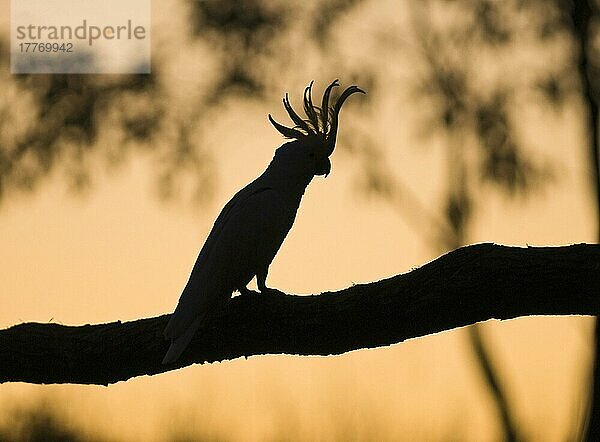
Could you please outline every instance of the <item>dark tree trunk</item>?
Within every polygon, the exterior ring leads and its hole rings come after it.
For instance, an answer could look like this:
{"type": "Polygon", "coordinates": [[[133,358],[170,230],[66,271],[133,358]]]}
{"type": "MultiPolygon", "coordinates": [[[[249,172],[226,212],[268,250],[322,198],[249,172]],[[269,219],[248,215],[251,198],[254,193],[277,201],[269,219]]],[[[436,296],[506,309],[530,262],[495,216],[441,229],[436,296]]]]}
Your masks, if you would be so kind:
{"type": "MultiPolygon", "coordinates": [[[[573,34],[577,40],[579,52],[577,63],[586,115],[586,125],[588,133],[588,149],[590,161],[590,171],[594,198],[597,214],[596,240],[600,242],[600,163],[598,117],[599,117],[597,80],[595,77],[596,67],[591,65],[589,54],[590,50],[590,25],[595,15],[595,8],[590,0],[573,1],[572,18],[573,34]]],[[[600,325],[596,317],[594,337],[594,358],[589,401],[589,409],[585,434],[585,440],[592,441],[600,441],[600,325]]]]}
{"type": "Polygon", "coordinates": [[[505,391],[500,382],[497,372],[493,367],[491,355],[485,342],[482,335],[482,328],[477,324],[468,327],[469,341],[477,359],[480,370],[488,388],[494,399],[501,424],[503,433],[503,440],[507,442],[513,442],[519,440],[517,427],[513,418],[505,391]]]}

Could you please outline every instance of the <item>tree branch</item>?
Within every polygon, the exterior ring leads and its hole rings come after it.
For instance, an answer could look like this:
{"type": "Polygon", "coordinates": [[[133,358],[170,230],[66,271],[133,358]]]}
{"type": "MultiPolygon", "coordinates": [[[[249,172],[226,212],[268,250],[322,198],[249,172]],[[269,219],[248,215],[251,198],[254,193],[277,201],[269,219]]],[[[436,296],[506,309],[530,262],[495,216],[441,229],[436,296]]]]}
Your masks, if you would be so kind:
{"type": "Polygon", "coordinates": [[[227,309],[207,321],[179,360],[174,365],[164,366],[160,363],[169,345],[161,336],[169,315],[122,323],[118,322],[98,325],[68,326],[53,324],[25,323],[0,331],[0,382],[109,384],[141,375],[151,375],[198,363],[221,361],[246,356],[267,354],[322,355],[338,354],[357,349],[384,346],[493,318],[506,319],[529,315],[600,315],[600,245],[583,244],[561,247],[510,247],[491,244],[480,244],[460,248],[408,273],[377,282],[355,286],[339,291],[310,296],[259,294],[234,298],[227,309]]]}

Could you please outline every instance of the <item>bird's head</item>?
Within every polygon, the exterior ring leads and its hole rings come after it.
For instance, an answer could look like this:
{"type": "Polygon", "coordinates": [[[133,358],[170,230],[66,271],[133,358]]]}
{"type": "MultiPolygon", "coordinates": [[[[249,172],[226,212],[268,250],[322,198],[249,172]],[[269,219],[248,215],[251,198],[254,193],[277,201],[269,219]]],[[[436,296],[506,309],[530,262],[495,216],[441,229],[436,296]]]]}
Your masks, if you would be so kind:
{"type": "Polygon", "coordinates": [[[313,175],[328,175],[331,169],[331,164],[329,157],[334,151],[337,133],[339,113],[343,104],[348,97],[354,93],[366,93],[356,86],[351,86],[344,90],[333,106],[329,107],[329,100],[333,88],[339,86],[337,78],[326,89],[323,96],[321,107],[314,106],[312,100],[312,82],[305,88],[303,106],[307,119],[303,119],[295,112],[290,104],[287,92],[283,100],[284,106],[295,126],[287,127],[275,121],[269,113],[268,119],[278,131],[287,138],[295,141],[282,146],[286,148],[284,154],[300,158],[313,175]]]}

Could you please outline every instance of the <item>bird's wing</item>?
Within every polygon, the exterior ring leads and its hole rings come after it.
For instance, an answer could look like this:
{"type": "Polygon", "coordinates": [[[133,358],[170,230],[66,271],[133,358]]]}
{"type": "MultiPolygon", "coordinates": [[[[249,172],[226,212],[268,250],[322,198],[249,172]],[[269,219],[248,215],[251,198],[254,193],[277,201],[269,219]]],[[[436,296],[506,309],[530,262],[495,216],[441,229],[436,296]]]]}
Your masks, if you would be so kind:
{"type": "Polygon", "coordinates": [[[251,191],[238,194],[240,197],[224,208],[200,253],[188,282],[180,298],[178,305],[165,330],[165,336],[172,339],[171,345],[163,361],[164,365],[175,361],[187,347],[208,313],[229,299],[232,291],[247,283],[257,271],[266,270],[286,236],[293,222],[295,215],[295,207],[288,205],[278,192],[268,187],[254,186],[251,191]]]}
{"type": "Polygon", "coordinates": [[[293,223],[295,212],[295,208],[287,203],[279,191],[269,188],[264,188],[255,192],[235,209],[232,221],[226,223],[210,253],[208,268],[225,270],[219,276],[226,286],[232,290],[243,288],[258,272],[265,271],[275,256],[293,223]]]}
{"type": "Polygon", "coordinates": [[[225,265],[231,265],[227,262],[223,262],[223,255],[234,251],[239,245],[234,244],[235,240],[239,235],[231,235],[240,228],[235,221],[239,223],[244,223],[244,217],[243,212],[247,212],[252,205],[253,197],[271,189],[254,181],[241,190],[226,204],[217,218],[197,258],[188,281],[180,297],[177,307],[165,329],[164,334],[167,338],[174,339],[184,334],[192,322],[199,317],[204,315],[210,310],[213,299],[222,296],[229,296],[235,287],[221,287],[225,290],[232,290],[228,293],[220,293],[219,286],[221,273],[225,265]],[[214,249],[218,249],[216,254],[214,249]]]}
{"type": "Polygon", "coordinates": [[[211,230],[200,252],[194,267],[202,264],[210,253],[224,228],[232,218],[236,218],[237,213],[241,210],[254,195],[258,194],[271,189],[270,186],[262,185],[254,181],[236,193],[231,199],[223,208],[215,221],[211,230]]]}

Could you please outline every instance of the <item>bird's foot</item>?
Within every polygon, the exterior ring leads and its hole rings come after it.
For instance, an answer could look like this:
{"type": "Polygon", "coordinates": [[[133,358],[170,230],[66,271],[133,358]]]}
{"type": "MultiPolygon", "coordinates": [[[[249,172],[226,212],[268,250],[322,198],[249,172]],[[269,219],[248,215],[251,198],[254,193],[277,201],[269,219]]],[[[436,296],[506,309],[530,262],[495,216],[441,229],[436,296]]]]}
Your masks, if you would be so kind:
{"type": "Polygon", "coordinates": [[[256,292],[254,292],[246,287],[242,287],[244,288],[238,289],[238,290],[241,296],[250,296],[255,293],[256,292]]]}
{"type": "Polygon", "coordinates": [[[284,296],[287,294],[277,289],[273,288],[265,287],[261,287],[263,288],[259,288],[261,294],[273,295],[277,295],[284,296]]]}

